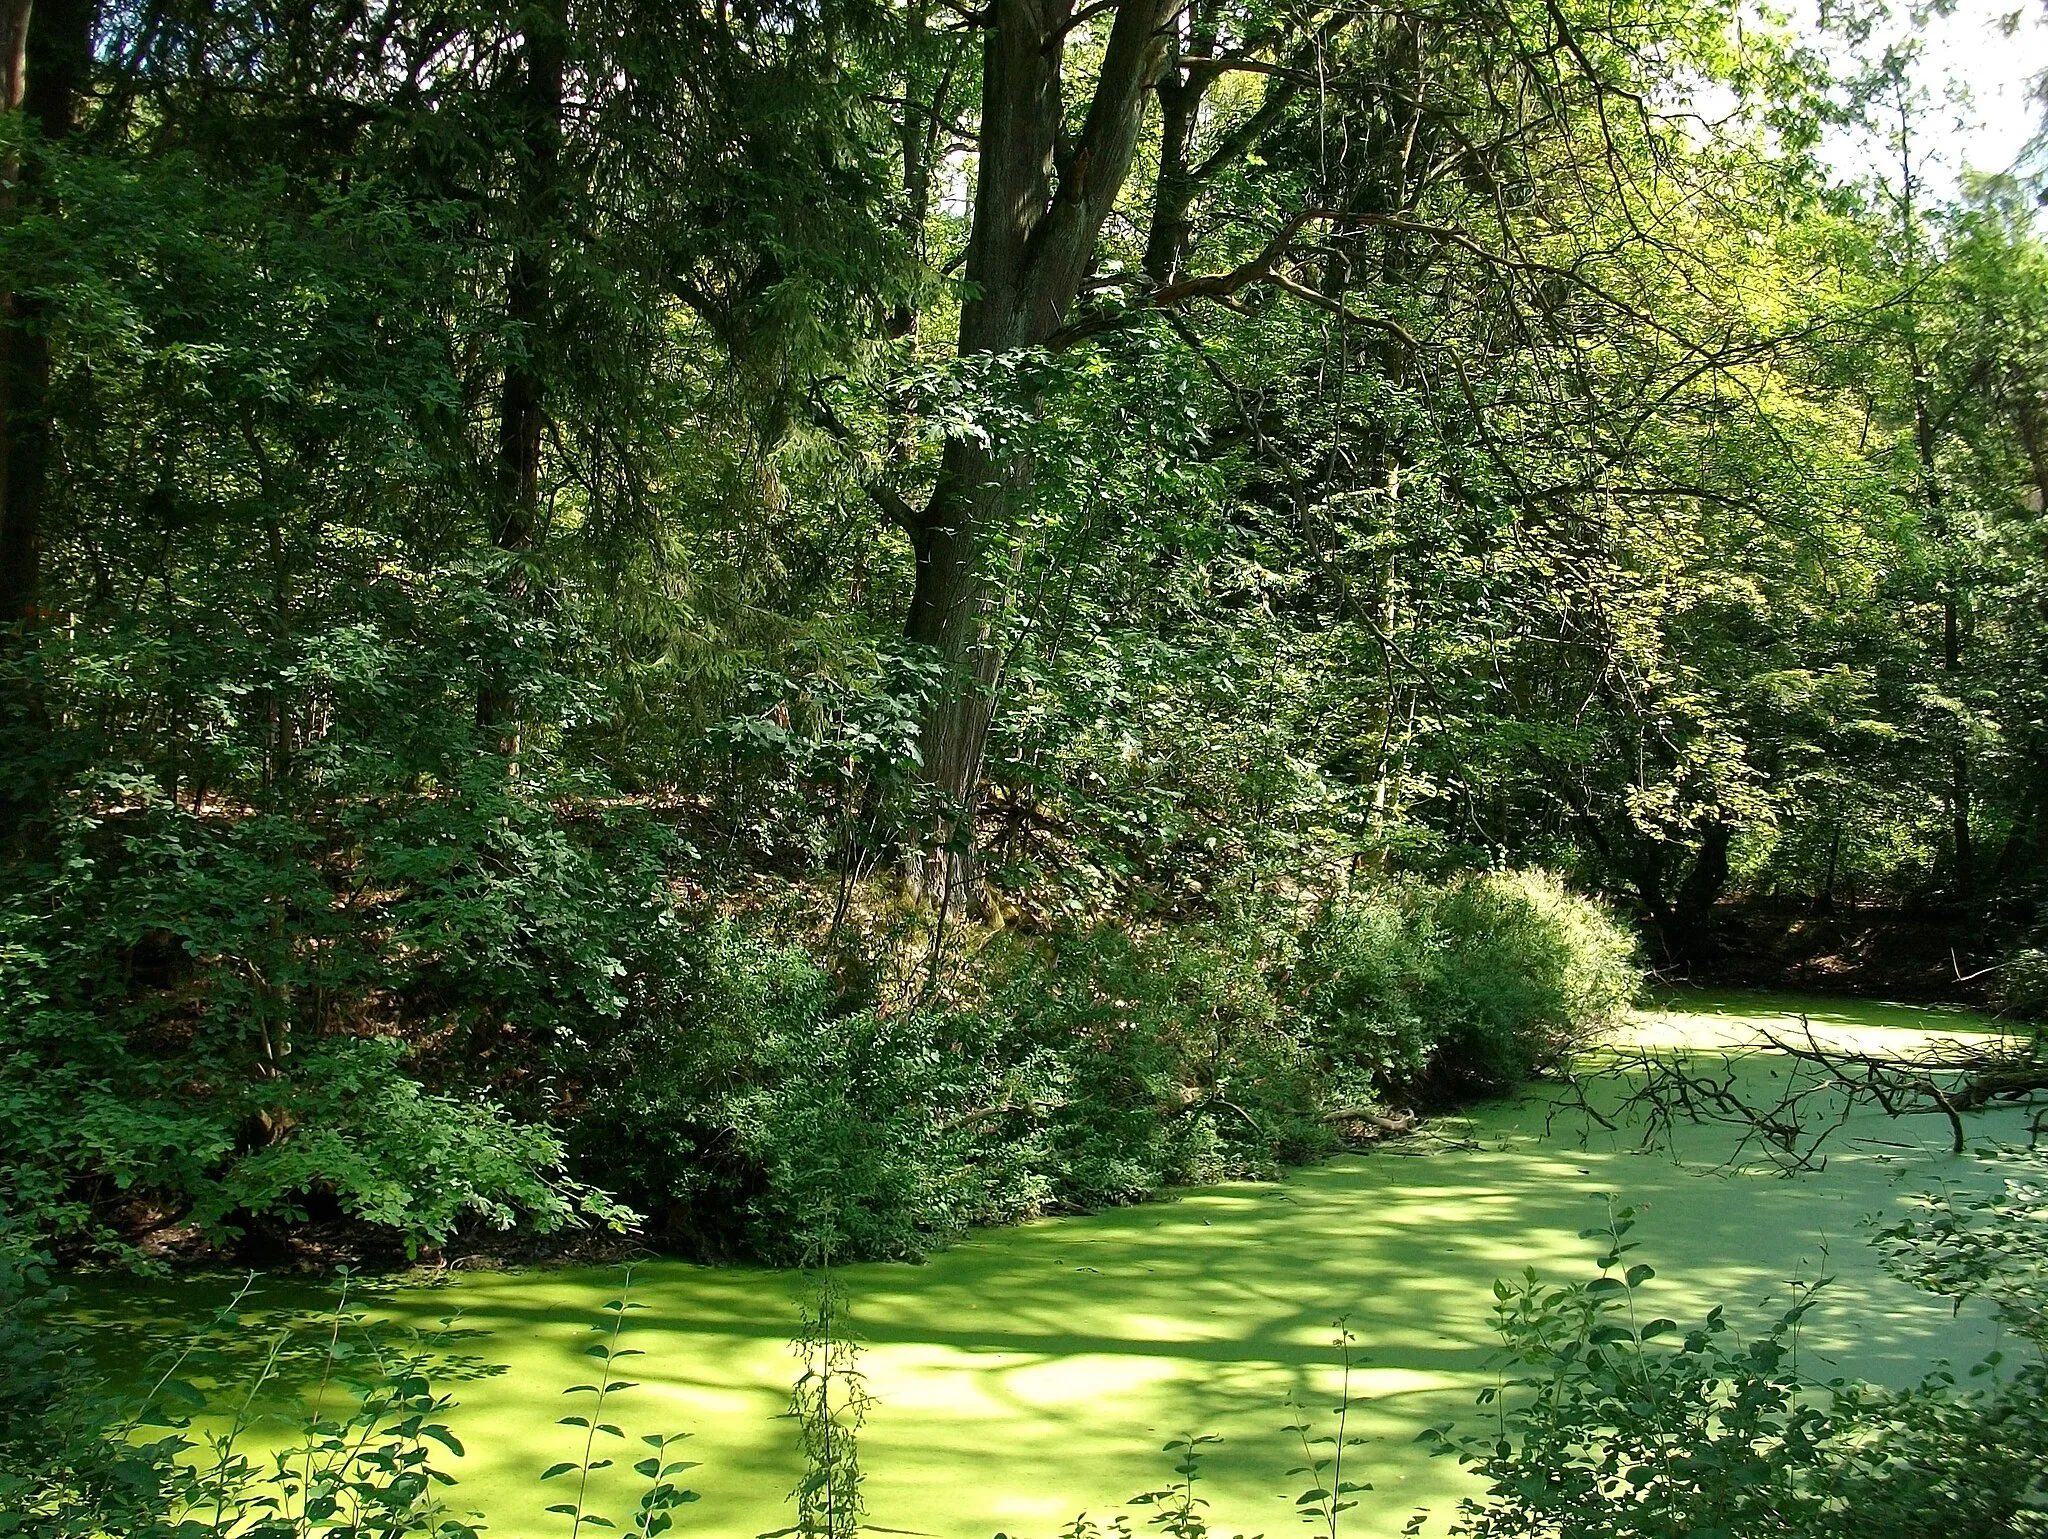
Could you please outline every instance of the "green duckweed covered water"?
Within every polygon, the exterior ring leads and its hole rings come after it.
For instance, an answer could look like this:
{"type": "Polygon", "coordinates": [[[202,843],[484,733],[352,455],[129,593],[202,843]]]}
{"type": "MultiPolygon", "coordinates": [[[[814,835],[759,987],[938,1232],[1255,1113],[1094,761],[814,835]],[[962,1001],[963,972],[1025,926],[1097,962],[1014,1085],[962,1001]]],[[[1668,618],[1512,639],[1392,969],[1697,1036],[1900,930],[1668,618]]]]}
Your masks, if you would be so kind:
{"type": "MultiPolygon", "coordinates": [[[[1471,1481],[1412,1441],[1422,1427],[1451,1418],[1479,1427],[1493,1279],[1531,1266],[1561,1282],[1590,1274],[1595,1245],[1577,1235],[1606,1216],[1606,1193],[1636,1206],[1659,1311],[1685,1322],[1719,1301],[1740,1324],[1788,1300],[1788,1280],[1834,1275],[1802,1338],[1807,1368],[1907,1383],[1936,1357],[1969,1364],[1997,1344],[1988,1324],[1885,1277],[1865,1243],[1861,1220],[1943,1180],[1988,1184],[1975,1159],[1948,1155],[1943,1123],[1860,1121],[1846,1132],[1823,1173],[1788,1177],[1718,1167],[1733,1139],[1715,1130],[1687,1130],[1676,1159],[1598,1130],[1587,1148],[1541,1093],[1481,1110],[1459,1127],[1464,1147],[1345,1157],[1272,1183],[1193,1190],[1169,1202],[973,1235],[923,1265],[879,1264],[842,1268],[875,1404],[861,1443],[870,1523],[878,1529],[938,1535],[1051,1534],[1082,1508],[1101,1513],[1168,1476],[1161,1443],[1188,1430],[1220,1435],[1201,1477],[1220,1532],[1296,1533],[1288,1399],[1326,1407],[1337,1382],[1331,1323],[1346,1314],[1367,1358],[1354,1380],[1372,1485],[1351,1533],[1392,1534],[1420,1506],[1440,1532],[1471,1481]]],[[[746,1537],[784,1526],[798,1469],[786,1404],[802,1279],[789,1273],[662,1262],[635,1268],[631,1374],[642,1386],[613,1406],[629,1433],[689,1430],[698,1503],[681,1511],[678,1533],[746,1537]]],[[[438,1349],[467,1456],[453,1461],[455,1506],[480,1510],[495,1535],[543,1537],[567,1528],[541,1510],[564,1493],[534,1480],[544,1466],[575,1455],[562,1388],[588,1377],[590,1326],[620,1284],[614,1268],[475,1273],[377,1291],[367,1308],[425,1328],[458,1317],[438,1349]]],[[[1643,1016],[1646,1039],[1722,1047],[1803,1009],[1819,1029],[1904,1044],[1917,1032],[1985,1030],[1975,1017],[1892,1006],[1733,996],[1689,998],[1643,1016]]],[[[87,1287],[78,1297],[112,1369],[131,1372],[150,1340],[185,1333],[227,1294],[221,1279],[87,1287]]],[[[332,1294],[303,1284],[271,1283],[253,1300],[244,1339],[253,1358],[275,1311],[316,1306],[332,1294]]],[[[1987,1135],[2015,1135],[2012,1116],[1979,1121],[1987,1135]]]]}

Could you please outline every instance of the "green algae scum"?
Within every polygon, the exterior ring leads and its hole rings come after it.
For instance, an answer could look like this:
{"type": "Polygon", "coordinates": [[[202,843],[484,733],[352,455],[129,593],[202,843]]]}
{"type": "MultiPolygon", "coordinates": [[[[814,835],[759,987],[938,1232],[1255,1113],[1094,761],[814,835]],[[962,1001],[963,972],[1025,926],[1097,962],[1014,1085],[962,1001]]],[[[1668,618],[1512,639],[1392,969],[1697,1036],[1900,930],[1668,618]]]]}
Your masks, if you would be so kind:
{"type": "MultiPolygon", "coordinates": [[[[1347,1519],[1354,1534],[1395,1534],[1418,1507],[1440,1533],[1473,1482],[1414,1441],[1421,1428],[1450,1419],[1483,1426],[1473,1395],[1489,1381],[1491,1281],[1532,1267],[1556,1282],[1591,1276],[1595,1245],[1578,1234],[1607,1216],[1609,1200],[1634,1205],[1660,1311],[1685,1322],[1718,1301],[1739,1324],[1760,1320],[1796,1281],[1832,1276],[1801,1337],[1807,1371],[1910,1383],[1935,1359],[1971,1364],[1998,1344],[1990,1324],[1885,1276],[1864,1241],[1863,1220],[1942,1182],[1990,1184],[1974,1157],[1948,1154],[1945,1125],[1858,1117],[1839,1137],[1824,1171],[1791,1175],[1726,1167],[1731,1134],[1683,1128],[1677,1151],[1641,1152],[1630,1132],[1590,1134],[1540,1087],[1523,1099],[1484,1108],[1413,1150],[1344,1157],[1273,1183],[1187,1191],[1172,1201],[974,1235],[928,1262],[840,1268],[874,1405],[861,1442],[869,1525],[876,1531],[956,1536],[1052,1533],[1085,1508],[1100,1515],[1169,1475],[1161,1444],[1186,1432],[1218,1434],[1201,1471],[1216,1531],[1294,1533],[1290,1398],[1318,1412],[1337,1391],[1333,1321],[1345,1315],[1366,1359],[1352,1379],[1368,1495],[1347,1519]]],[[[792,1273],[651,1261],[633,1269],[631,1391],[610,1408],[629,1435],[687,1430],[698,1502],[680,1512],[676,1533],[747,1537],[787,1526],[799,1465],[787,1405],[803,1278],[792,1273]]],[[[437,1382],[457,1398],[454,1506],[478,1511],[494,1534],[538,1537],[567,1531],[539,1471],[578,1452],[564,1387],[588,1377],[591,1327],[620,1288],[619,1268],[470,1273],[373,1290],[365,1309],[436,1334],[437,1382]]],[[[1645,1041],[1715,1050],[1806,1014],[1817,1030],[1908,1046],[1921,1034],[1990,1030],[1978,1017],[1895,1006],[1744,996],[1685,996],[1640,1018],[1645,1041]]],[[[131,1378],[148,1347],[189,1333],[233,1288],[215,1279],[87,1284],[74,1295],[112,1374],[131,1378]]],[[[272,1280],[246,1302],[242,1344],[258,1360],[280,1315],[332,1304],[332,1289],[272,1280]]],[[[2016,1113],[1979,1119],[1986,1137],[2021,1133],[2016,1113]]]]}

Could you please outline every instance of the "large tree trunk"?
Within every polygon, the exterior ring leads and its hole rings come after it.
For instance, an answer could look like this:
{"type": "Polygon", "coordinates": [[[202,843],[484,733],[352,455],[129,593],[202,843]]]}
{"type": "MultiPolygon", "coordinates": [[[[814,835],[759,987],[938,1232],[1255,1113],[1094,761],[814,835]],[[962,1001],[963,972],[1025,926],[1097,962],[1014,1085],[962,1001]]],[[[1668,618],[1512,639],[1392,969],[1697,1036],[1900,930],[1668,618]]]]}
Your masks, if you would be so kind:
{"type": "Polygon", "coordinates": [[[1715,933],[1714,910],[1726,889],[1730,874],[1730,851],[1734,829],[1729,823],[1716,819],[1702,829],[1700,846],[1676,896],[1670,919],[1670,950],[1683,961],[1704,961],[1714,949],[1715,933]]]}
{"type": "MultiPolygon", "coordinates": [[[[0,628],[24,627],[34,619],[38,602],[52,432],[49,398],[51,359],[43,301],[33,296],[0,291],[0,628]]],[[[61,141],[72,132],[77,103],[90,65],[94,6],[85,0],[0,0],[0,110],[22,110],[43,142],[61,141]]],[[[48,197],[33,152],[25,164],[0,164],[0,218],[9,217],[16,206],[48,197]]]]}
{"type": "MultiPolygon", "coordinates": [[[[1042,344],[1059,328],[1091,266],[1100,230],[1128,175],[1149,96],[1164,61],[1174,0],[1120,0],[1085,125],[1071,149],[1062,148],[1064,41],[1073,20],[1072,0],[993,0],[984,46],[979,168],[965,272],[972,296],[962,309],[957,348],[962,356],[1014,351],[1042,344]]],[[[1031,467],[1023,454],[962,437],[947,442],[934,495],[909,528],[917,561],[915,588],[905,626],[907,638],[934,648],[949,672],[920,727],[923,776],[940,805],[927,839],[923,881],[947,900],[974,877],[968,859],[982,759],[1003,662],[995,627],[1004,601],[1006,573],[990,569],[1030,491],[1031,467]]]]}
{"type": "MultiPolygon", "coordinates": [[[[567,23],[565,0],[541,0],[522,11],[520,105],[521,209],[515,223],[519,230],[507,282],[506,315],[518,350],[506,364],[500,400],[494,545],[513,558],[500,591],[514,610],[524,608],[533,597],[524,565],[539,530],[542,449],[546,424],[544,354],[551,316],[552,264],[550,242],[557,224],[567,23]]],[[[479,694],[479,724],[497,733],[504,752],[516,757],[521,736],[510,691],[501,671],[488,675],[479,694]]]]}

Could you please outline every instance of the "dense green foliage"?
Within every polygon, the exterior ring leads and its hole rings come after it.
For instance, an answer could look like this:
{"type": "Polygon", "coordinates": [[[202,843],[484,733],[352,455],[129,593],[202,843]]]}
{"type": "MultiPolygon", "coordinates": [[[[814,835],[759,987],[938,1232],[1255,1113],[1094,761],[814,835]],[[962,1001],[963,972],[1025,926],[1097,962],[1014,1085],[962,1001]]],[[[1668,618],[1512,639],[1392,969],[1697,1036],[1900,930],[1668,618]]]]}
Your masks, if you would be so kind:
{"type": "Polygon", "coordinates": [[[844,990],[804,948],[726,923],[676,940],[671,969],[569,1057],[577,1168],[649,1213],[679,1243],[797,1261],[829,1244],[841,1255],[915,1255],[970,1224],[1136,1200],[1169,1185],[1261,1174],[1330,1151],[1378,1107],[1504,1087],[1555,1063],[1617,1016],[1635,993],[1632,944],[1612,919],[1539,873],[1341,895],[1302,914],[1279,911],[1137,929],[1107,926],[993,940],[944,988],[844,990]]]}
{"type": "MultiPolygon", "coordinates": [[[[2048,257],[2023,183],[1982,178],[1934,201],[1914,134],[1928,106],[1908,48],[1831,78],[1811,47],[1722,0],[1465,0],[1356,11],[1250,0],[692,5],[9,0],[0,144],[0,1210],[72,1252],[269,1236],[339,1217],[428,1248],[489,1228],[549,1232],[638,1210],[675,1243],[709,1251],[912,1253],[979,1219],[1102,1202],[1310,1155],[1377,1114],[1496,1089],[1553,1064],[1627,992],[1623,944],[1539,867],[1630,912],[1657,964],[1712,960],[1718,901],[1731,892],[1959,913],[1981,947],[2027,943],[2048,861],[2042,524],[2048,469],[2048,257]],[[1824,124],[1886,138],[1899,171],[1846,185],[1817,151],[1824,124]]],[[[2038,934],[2001,982],[2037,1009],[2038,934]]]]}
{"type": "Polygon", "coordinates": [[[2044,1314],[2041,1159],[2015,1155],[2023,1167],[2002,1196],[1964,1205],[1948,1196],[1927,1201],[1928,1215],[1880,1232],[1899,1274],[1958,1300],[1989,1297],[2024,1357],[2006,1367],[1998,1355],[1973,1372],[1983,1382],[1965,1389],[1945,1367],[1905,1392],[1840,1379],[1818,1382],[1799,1363],[1799,1325],[1825,1278],[1800,1290],[1792,1306],[1746,1339],[1718,1306],[1690,1330],[1649,1314],[1639,1290],[1655,1269],[1628,1258],[1633,1214],[1625,1208],[1588,1235],[1608,1242],[1597,1279],[1560,1288],[1535,1276],[1496,1284],[1498,1326],[1509,1371],[1481,1400],[1495,1410],[1495,1429],[1455,1439],[1443,1428],[1432,1434],[1443,1450],[1471,1460],[1490,1483],[1487,1498],[1469,1504],[1458,1532],[1494,1539],[1544,1534],[1563,1539],[1629,1539],[1692,1534],[1836,1536],[1848,1527],[1884,1539],[1939,1533],[1984,1537],[2036,1534],[2048,1523],[2048,1414],[2048,1314],[2044,1314]]]}

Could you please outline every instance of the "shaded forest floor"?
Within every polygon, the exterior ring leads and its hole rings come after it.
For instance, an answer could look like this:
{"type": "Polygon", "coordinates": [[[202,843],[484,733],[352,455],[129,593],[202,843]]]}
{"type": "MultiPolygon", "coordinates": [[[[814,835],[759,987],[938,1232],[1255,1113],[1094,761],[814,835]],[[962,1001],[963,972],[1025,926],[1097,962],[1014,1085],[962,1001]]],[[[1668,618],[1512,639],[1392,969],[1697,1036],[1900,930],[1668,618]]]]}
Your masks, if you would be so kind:
{"type": "Polygon", "coordinates": [[[1982,911],[1957,908],[1915,910],[1842,905],[1823,911],[1804,898],[1748,898],[1725,904],[1716,914],[1716,950],[1701,962],[1659,973],[1669,981],[1768,990],[1811,991],[1977,1008],[1990,1006],[2006,938],[1982,911]]]}

